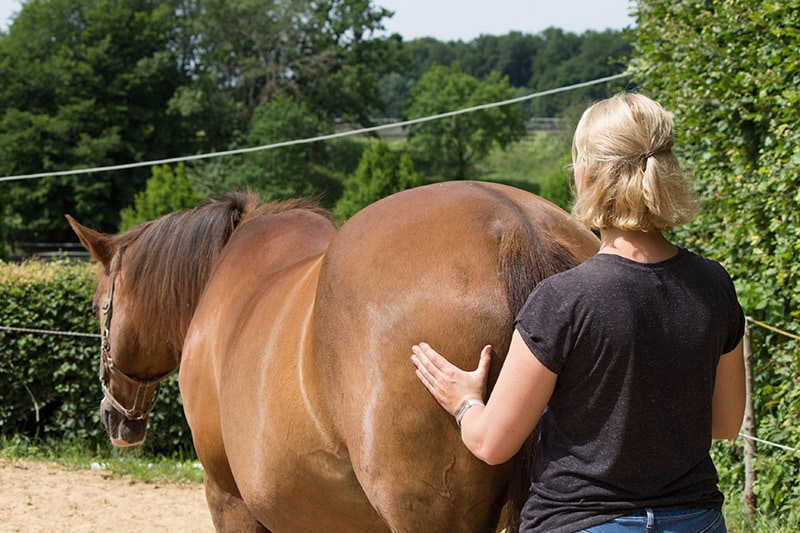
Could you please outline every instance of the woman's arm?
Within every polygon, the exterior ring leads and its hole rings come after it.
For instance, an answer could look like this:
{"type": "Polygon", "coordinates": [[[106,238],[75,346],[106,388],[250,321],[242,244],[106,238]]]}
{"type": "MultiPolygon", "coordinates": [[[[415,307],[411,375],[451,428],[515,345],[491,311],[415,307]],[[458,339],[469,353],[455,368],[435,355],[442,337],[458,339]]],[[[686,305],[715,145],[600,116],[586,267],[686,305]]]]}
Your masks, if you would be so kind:
{"type": "Polygon", "coordinates": [[[743,355],[743,344],[741,340],[735,349],[721,356],[717,365],[715,385],[712,402],[712,439],[731,439],[736,438],[742,425],[745,403],[745,373],[743,355]]]}
{"type": "MultiPolygon", "coordinates": [[[[478,405],[468,408],[461,420],[463,442],[474,455],[488,464],[500,464],[512,458],[536,426],[553,392],[557,375],[549,370],[534,356],[517,331],[515,331],[504,363],[490,398],[485,407],[478,405]]],[[[473,372],[464,372],[450,363],[429,346],[423,343],[413,347],[412,361],[417,367],[417,376],[445,409],[452,414],[465,399],[483,399],[491,356],[491,347],[484,348],[478,368],[473,372]]]]}

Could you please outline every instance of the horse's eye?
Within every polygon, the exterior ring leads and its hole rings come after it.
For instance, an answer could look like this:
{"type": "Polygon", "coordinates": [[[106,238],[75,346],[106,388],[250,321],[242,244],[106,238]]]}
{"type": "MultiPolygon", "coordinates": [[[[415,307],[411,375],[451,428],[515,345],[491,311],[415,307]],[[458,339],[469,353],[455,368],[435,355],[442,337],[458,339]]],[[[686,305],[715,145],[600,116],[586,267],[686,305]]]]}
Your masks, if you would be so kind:
{"type": "Polygon", "coordinates": [[[99,311],[99,306],[96,304],[92,304],[92,313],[97,314],[99,311]]]}

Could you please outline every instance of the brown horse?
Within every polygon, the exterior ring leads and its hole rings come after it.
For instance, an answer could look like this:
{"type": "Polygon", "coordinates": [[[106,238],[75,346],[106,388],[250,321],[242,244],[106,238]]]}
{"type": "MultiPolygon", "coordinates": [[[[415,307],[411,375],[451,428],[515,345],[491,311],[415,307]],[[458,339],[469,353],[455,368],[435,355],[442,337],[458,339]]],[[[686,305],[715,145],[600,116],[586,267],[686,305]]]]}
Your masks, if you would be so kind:
{"type": "MultiPolygon", "coordinates": [[[[95,298],[103,328],[104,420],[116,445],[140,443],[157,382],[180,365],[180,388],[196,451],[205,469],[206,495],[215,525],[221,531],[475,532],[494,531],[504,504],[511,466],[490,467],[474,458],[462,444],[455,421],[437,405],[414,376],[410,346],[424,338],[461,367],[474,368],[482,345],[493,344],[497,355],[506,353],[515,315],[537,281],[577,264],[597,252],[598,240],[557,207],[529,193],[503,185],[474,182],[451,182],[416,188],[389,197],[367,207],[337,230],[326,214],[304,202],[258,205],[252,197],[234,196],[230,202],[209,203],[148,223],[111,238],[70,222],[85,246],[103,266],[95,298]]],[[[490,383],[495,381],[503,356],[492,363],[490,383]]]]}

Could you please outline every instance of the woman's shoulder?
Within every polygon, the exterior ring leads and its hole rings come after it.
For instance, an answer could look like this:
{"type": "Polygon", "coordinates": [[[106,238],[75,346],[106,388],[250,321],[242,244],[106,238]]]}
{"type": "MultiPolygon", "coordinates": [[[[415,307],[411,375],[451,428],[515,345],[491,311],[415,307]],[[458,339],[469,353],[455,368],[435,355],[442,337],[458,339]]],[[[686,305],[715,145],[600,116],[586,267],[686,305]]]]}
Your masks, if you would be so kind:
{"type": "Polygon", "coordinates": [[[729,281],[730,279],[730,274],[725,266],[720,262],[714,259],[706,257],[694,252],[681,248],[682,256],[691,270],[696,273],[718,277],[719,279],[729,281]]]}

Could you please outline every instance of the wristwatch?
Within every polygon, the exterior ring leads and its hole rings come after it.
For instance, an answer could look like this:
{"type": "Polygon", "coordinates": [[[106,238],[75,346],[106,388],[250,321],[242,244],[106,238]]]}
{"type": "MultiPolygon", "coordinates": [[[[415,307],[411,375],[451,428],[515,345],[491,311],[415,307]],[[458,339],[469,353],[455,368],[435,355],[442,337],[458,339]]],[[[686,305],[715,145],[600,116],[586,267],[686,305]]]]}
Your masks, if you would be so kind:
{"type": "Polygon", "coordinates": [[[472,399],[468,399],[463,401],[457,409],[454,415],[458,426],[461,427],[461,421],[464,415],[469,408],[473,406],[478,405],[485,407],[484,402],[478,400],[472,399]]]}

